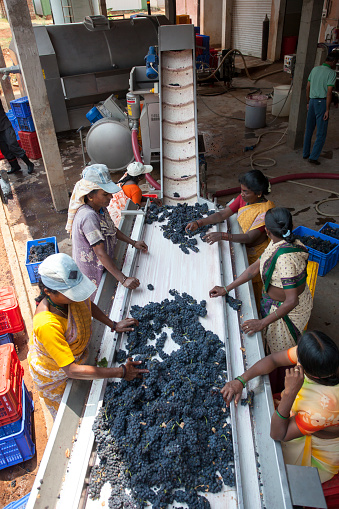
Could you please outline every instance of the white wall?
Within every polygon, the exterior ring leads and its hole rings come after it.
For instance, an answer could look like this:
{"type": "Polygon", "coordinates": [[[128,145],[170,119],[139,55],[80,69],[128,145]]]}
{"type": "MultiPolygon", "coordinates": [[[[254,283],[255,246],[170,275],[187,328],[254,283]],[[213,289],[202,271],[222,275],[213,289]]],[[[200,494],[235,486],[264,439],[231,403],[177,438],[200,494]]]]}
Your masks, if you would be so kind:
{"type": "MultiPolygon", "coordinates": [[[[126,10],[137,10],[142,8],[142,4],[141,0],[106,0],[107,9],[108,8],[110,8],[117,11],[126,10]]],[[[165,0],[151,0],[151,9],[152,7],[159,8],[165,8],[165,0]]]]}
{"type": "Polygon", "coordinates": [[[107,8],[110,8],[116,11],[125,10],[136,10],[141,9],[141,0],[106,0],[106,4],[107,8]]]}

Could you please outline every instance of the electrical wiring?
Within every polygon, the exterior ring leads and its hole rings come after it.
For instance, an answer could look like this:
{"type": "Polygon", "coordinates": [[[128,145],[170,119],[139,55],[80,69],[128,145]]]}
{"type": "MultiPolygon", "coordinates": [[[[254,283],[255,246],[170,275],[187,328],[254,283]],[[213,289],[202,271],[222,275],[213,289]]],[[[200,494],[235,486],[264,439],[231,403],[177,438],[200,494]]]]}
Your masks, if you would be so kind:
{"type": "Polygon", "coordinates": [[[265,168],[274,166],[276,164],[276,160],[272,158],[258,158],[258,155],[263,154],[271,150],[276,147],[285,143],[285,141],[281,141],[287,133],[288,129],[287,127],[286,130],[282,132],[283,131],[270,131],[260,134],[254,146],[256,147],[260,142],[262,138],[266,135],[274,133],[277,134],[282,134],[278,141],[271,146],[260,151],[252,154],[250,156],[251,169],[255,169],[255,166],[265,168]],[[261,164],[255,161],[256,159],[262,161],[260,162],[267,161],[270,163],[261,164]]]}
{"type": "Polygon", "coordinates": [[[203,102],[204,106],[214,114],[221,117],[226,118],[242,121],[246,121],[245,120],[244,118],[229,116],[221,114],[211,109],[206,103],[200,95],[200,100],[203,102]]]}
{"type": "Polygon", "coordinates": [[[158,70],[154,67],[152,62],[150,62],[150,65],[153,71],[154,70],[157,74],[158,76],[159,74],[158,70]]]}
{"type": "Polygon", "coordinates": [[[278,73],[283,72],[283,69],[278,70],[274,71],[261,75],[260,76],[256,78],[252,78],[248,70],[246,62],[244,56],[240,50],[236,49],[231,49],[230,51],[226,53],[220,62],[219,66],[208,76],[204,78],[201,78],[200,81],[206,81],[212,77],[214,77],[217,72],[221,67],[226,58],[232,53],[238,53],[241,57],[243,61],[247,77],[252,81],[257,81],[262,78],[268,76],[278,73]]]}

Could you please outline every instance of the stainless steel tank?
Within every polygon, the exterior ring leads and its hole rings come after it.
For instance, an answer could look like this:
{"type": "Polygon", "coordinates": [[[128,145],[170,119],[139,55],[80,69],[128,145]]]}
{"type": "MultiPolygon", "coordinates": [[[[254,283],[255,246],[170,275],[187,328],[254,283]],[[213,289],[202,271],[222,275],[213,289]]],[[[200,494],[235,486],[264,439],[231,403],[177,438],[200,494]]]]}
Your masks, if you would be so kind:
{"type": "Polygon", "coordinates": [[[96,122],[89,131],[86,138],[86,148],[92,162],[104,164],[112,171],[118,171],[123,169],[134,160],[131,138],[131,133],[128,127],[121,123],[108,119],[103,119],[96,122]]]}

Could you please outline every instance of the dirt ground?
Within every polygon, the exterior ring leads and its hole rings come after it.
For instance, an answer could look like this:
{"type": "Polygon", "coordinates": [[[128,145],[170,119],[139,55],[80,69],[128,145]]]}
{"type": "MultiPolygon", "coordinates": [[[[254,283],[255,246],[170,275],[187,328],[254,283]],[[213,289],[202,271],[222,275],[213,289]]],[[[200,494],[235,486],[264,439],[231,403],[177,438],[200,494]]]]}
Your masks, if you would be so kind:
{"type": "MultiPolygon", "coordinates": [[[[28,337],[26,332],[21,332],[14,335],[14,341],[19,358],[24,369],[24,380],[27,388],[34,401],[33,423],[34,427],[33,435],[36,446],[36,454],[32,459],[20,464],[0,470],[0,508],[5,507],[8,503],[13,502],[21,498],[25,495],[30,492],[47,442],[47,437],[44,418],[37,393],[33,386],[32,380],[28,371],[27,354],[28,350],[27,345],[28,337]]],[[[1,261],[0,268],[0,287],[13,286],[13,280],[7,255],[2,236],[0,231],[0,257],[1,261]]]]}

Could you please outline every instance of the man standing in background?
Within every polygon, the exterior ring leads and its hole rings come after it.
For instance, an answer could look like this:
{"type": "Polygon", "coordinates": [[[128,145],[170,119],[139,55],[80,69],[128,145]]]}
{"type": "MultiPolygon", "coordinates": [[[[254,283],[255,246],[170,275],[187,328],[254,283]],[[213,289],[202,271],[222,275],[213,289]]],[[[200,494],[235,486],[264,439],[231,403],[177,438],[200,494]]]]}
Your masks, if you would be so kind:
{"type": "Polygon", "coordinates": [[[307,105],[308,110],[306,128],[303,150],[303,158],[308,160],[311,164],[319,165],[321,163],[318,160],[326,139],[329,115],[330,104],[332,99],[332,91],[336,81],[336,73],[335,69],[337,60],[337,56],[329,54],[326,59],[325,63],[319,66],[313,68],[309,76],[306,89],[307,105]],[[317,126],[316,139],[311,153],[311,140],[315,128],[317,126]]]}
{"type": "Polygon", "coordinates": [[[10,174],[22,169],[19,164],[17,158],[20,158],[26,163],[27,167],[28,174],[32,173],[34,169],[34,164],[29,159],[26,154],[24,149],[22,149],[18,143],[16,138],[16,134],[4,110],[1,100],[0,101],[0,149],[3,155],[8,161],[11,167],[11,169],[6,173],[10,174]]]}

